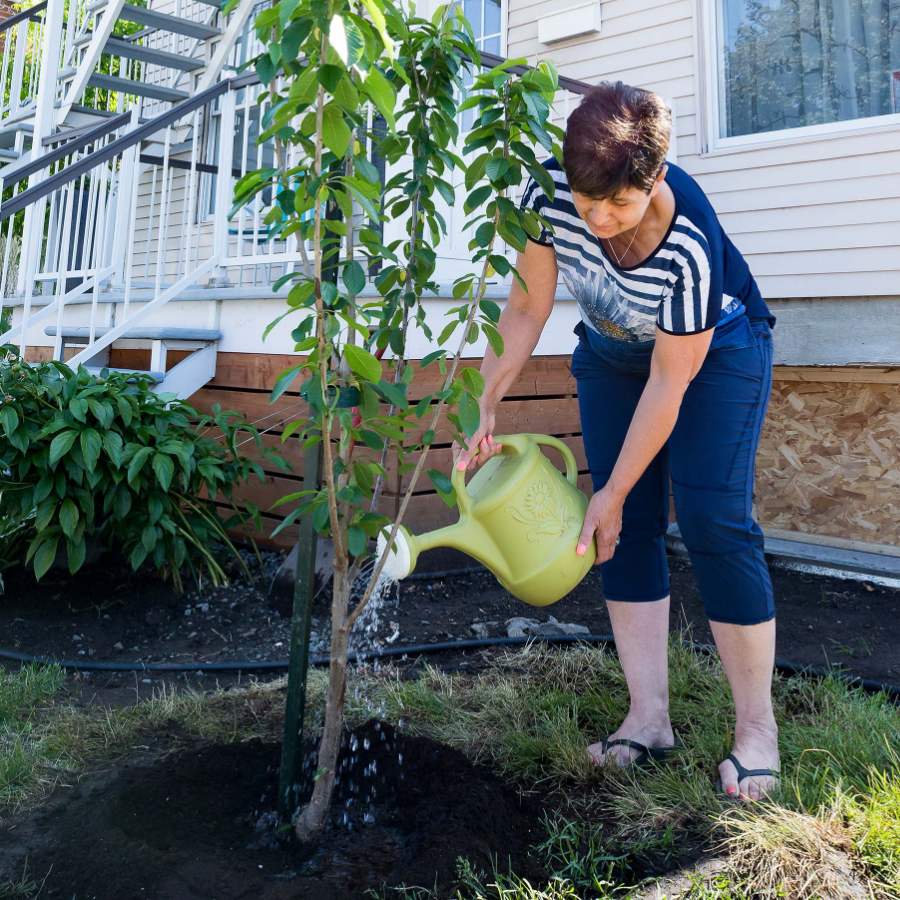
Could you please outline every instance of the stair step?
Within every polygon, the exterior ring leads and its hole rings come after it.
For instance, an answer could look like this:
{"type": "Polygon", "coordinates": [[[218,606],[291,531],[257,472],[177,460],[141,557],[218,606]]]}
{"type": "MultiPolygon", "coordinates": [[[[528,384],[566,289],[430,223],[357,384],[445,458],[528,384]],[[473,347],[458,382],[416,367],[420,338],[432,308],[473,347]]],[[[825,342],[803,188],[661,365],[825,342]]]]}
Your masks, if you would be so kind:
{"type": "Polygon", "coordinates": [[[71,66],[64,69],[60,70],[57,77],[59,81],[63,81],[73,76],[78,72],[77,67],[71,66]]]}
{"type": "Polygon", "coordinates": [[[125,2],[119,15],[119,19],[128,21],[204,40],[220,35],[221,29],[201,23],[187,20],[153,10],[138,7],[125,2]]]}
{"type": "Polygon", "coordinates": [[[221,9],[224,3],[220,3],[219,0],[196,0],[196,2],[199,2],[217,9],[221,9]]]}
{"type": "Polygon", "coordinates": [[[9,149],[0,149],[0,159],[17,160],[20,156],[19,152],[9,149]]]}
{"type": "Polygon", "coordinates": [[[74,47],[79,48],[88,44],[91,42],[93,35],[93,31],[88,31],[83,34],[75,39],[73,43],[74,47]]]}
{"type": "MultiPolygon", "coordinates": [[[[196,342],[221,340],[222,335],[220,331],[213,329],[155,326],[135,328],[122,335],[122,339],[143,340],[187,341],[196,342]]],[[[77,338],[90,339],[90,326],[62,326],[62,338],[77,338]]],[[[95,328],[95,336],[100,337],[106,334],[112,328],[104,326],[95,328]]],[[[57,333],[57,326],[53,325],[45,328],[45,335],[56,337],[57,333]]]]}
{"type": "Polygon", "coordinates": [[[204,67],[204,62],[195,58],[168,52],[126,41],[111,36],[105,45],[104,52],[110,55],[135,59],[145,62],[184,71],[191,71],[204,67]]]}
{"type": "Polygon", "coordinates": [[[187,99],[190,95],[186,92],[161,86],[99,73],[93,73],[90,78],[88,84],[94,87],[116,91],[174,103],[187,99]]]}
{"type": "Polygon", "coordinates": [[[156,382],[156,384],[162,384],[165,380],[165,373],[161,372],[147,371],[112,367],[86,366],[85,369],[92,375],[99,377],[104,368],[112,373],[128,374],[136,376],[130,379],[132,381],[137,381],[142,378],[156,382]]]}

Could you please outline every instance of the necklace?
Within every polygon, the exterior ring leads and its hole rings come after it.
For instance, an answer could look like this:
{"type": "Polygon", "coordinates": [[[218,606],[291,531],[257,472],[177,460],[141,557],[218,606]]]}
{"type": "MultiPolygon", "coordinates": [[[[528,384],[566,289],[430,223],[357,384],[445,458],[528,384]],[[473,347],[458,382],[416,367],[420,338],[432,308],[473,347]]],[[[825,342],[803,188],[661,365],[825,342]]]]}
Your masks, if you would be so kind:
{"type": "Polygon", "coordinates": [[[607,238],[607,243],[617,261],[617,265],[621,266],[622,259],[626,257],[632,246],[642,223],[646,210],[645,211],[640,220],[633,236],[621,259],[616,252],[610,240],[607,238]]]}

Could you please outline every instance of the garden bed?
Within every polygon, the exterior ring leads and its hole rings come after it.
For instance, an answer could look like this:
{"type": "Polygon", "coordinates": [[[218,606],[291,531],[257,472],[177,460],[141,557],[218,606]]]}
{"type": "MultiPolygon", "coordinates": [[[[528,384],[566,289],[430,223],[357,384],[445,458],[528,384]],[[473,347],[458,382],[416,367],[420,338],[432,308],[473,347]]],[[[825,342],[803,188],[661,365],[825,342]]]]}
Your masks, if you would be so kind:
{"type": "MultiPolygon", "coordinates": [[[[289,606],[270,601],[268,587],[282,557],[278,551],[263,551],[263,572],[246,552],[256,579],[252,585],[237,577],[230,587],[177,594],[169,584],[147,574],[134,574],[124,562],[108,557],[70,577],[65,570],[52,569],[39,584],[28,571],[9,572],[7,593],[0,597],[0,647],[22,653],[88,662],[206,663],[287,659],[289,647],[289,606]]],[[[778,613],[777,657],[796,663],[821,667],[834,666],[861,677],[892,683],[900,682],[900,590],[771,567],[778,613]]],[[[366,639],[366,649],[507,635],[511,617],[527,617],[545,624],[551,615],[564,624],[576,624],[594,635],[611,633],[598,571],[594,570],[574,592],[554,605],[537,610],[512,597],[484,570],[463,575],[403,582],[386,598],[366,639]]],[[[71,678],[69,687],[79,695],[121,705],[133,702],[163,683],[188,683],[200,687],[245,681],[248,673],[207,673],[191,670],[182,674],[96,672],[71,678]]],[[[688,630],[696,642],[712,641],[691,565],[680,558],[669,557],[673,599],[671,627],[688,630]]],[[[327,654],[328,599],[324,591],[315,600],[313,618],[313,654],[327,654]]],[[[433,660],[440,665],[477,662],[477,654],[457,652],[433,660]]]]}

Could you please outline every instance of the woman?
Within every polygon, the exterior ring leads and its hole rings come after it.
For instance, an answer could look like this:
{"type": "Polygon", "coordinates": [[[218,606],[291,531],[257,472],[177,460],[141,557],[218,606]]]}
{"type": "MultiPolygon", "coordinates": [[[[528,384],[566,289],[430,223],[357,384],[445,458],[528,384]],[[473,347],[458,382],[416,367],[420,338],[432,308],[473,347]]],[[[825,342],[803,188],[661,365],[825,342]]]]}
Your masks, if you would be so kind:
{"type": "Polygon", "coordinates": [[[583,439],[594,488],[577,550],[581,555],[595,539],[605,597],[630,696],[630,711],[615,733],[586,749],[593,760],[627,766],[662,759],[679,744],[669,718],[667,648],[670,600],[664,538],[668,523],[670,474],[680,532],[689,552],[736,707],[733,751],[719,766],[719,788],[729,799],[758,800],[776,788],[779,757],[771,690],[775,638],[774,603],[760,529],[751,514],[755,454],[772,384],[771,315],[741,255],[724,233],[708,200],[691,176],[665,160],[671,129],[671,115],[659,95],[625,85],[604,83],[585,96],[568,121],[561,167],[554,159],[544,165],[557,187],[551,200],[532,179],[522,200],[549,225],[519,255],[517,266],[529,293],[514,284],[498,325],[506,347],[500,359],[489,350],[481,369],[486,386],[481,402],[481,428],[456,462],[460,470],[482,464],[502,449],[493,437],[495,408],[532,353],[551,312],[559,273],[577,300],[582,318],[571,368],[577,381],[583,439]]]}

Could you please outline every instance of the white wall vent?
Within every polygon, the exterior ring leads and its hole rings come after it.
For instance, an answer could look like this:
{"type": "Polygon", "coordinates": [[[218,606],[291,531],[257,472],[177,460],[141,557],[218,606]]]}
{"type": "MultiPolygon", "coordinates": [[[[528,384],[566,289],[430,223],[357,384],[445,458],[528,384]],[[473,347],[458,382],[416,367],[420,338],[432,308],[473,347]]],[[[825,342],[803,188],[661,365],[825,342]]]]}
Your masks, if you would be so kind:
{"type": "Polygon", "coordinates": [[[601,14],[600,3],[595,0],[583,3],[538,18],[538,41],[543,44],[550,44],[593,33],[599,33],[601,29],[601,14]]]}

